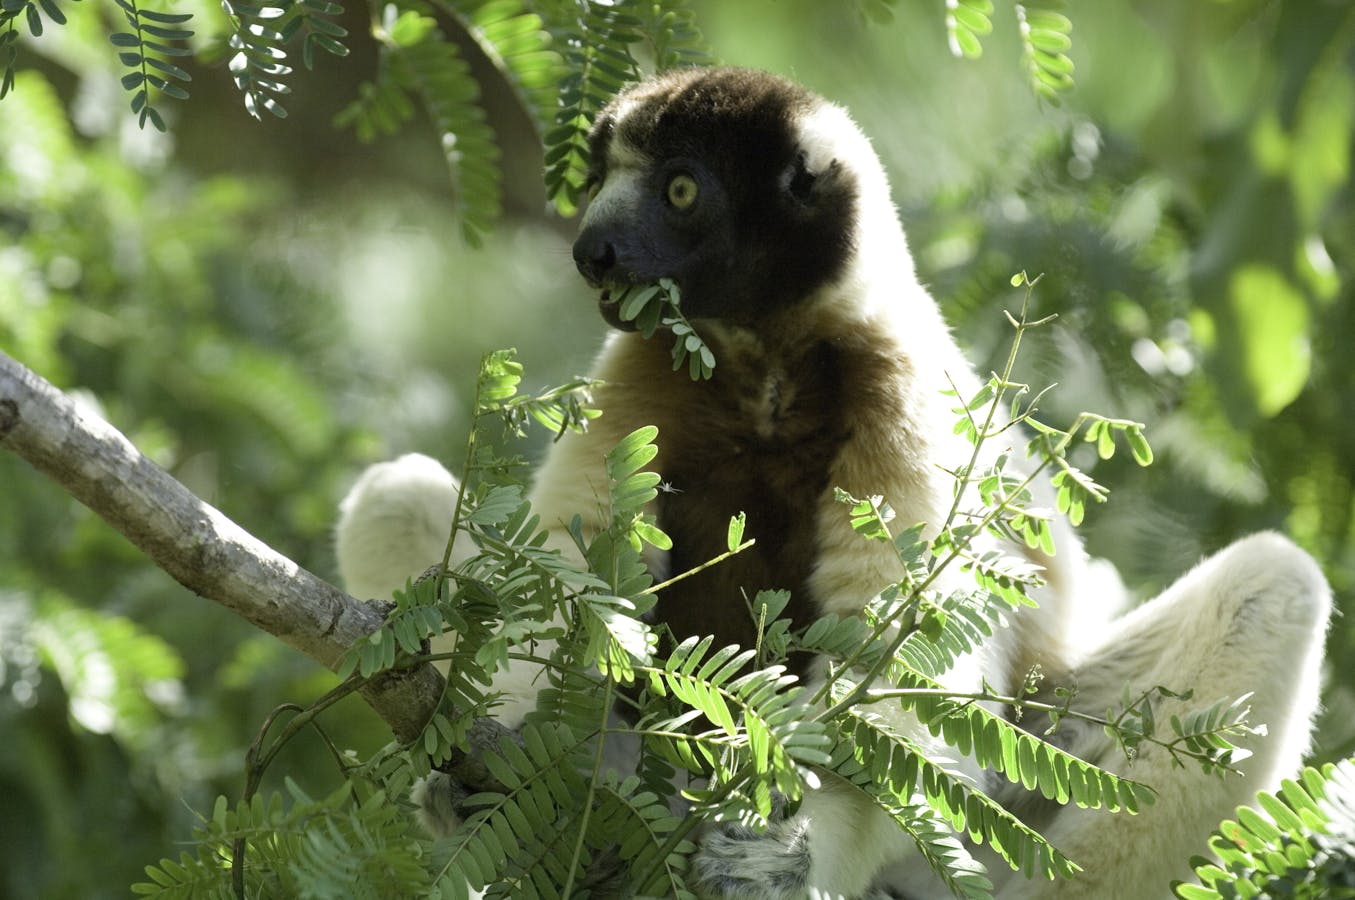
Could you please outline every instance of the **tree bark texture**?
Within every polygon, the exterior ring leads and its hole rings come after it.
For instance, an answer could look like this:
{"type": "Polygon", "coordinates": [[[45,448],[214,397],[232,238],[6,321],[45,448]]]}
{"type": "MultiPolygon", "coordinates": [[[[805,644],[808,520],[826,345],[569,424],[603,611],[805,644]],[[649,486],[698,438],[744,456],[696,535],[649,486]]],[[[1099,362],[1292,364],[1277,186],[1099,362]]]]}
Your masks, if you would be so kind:
{"type": "MultiPolygon", "coordinates": [[[[349,596],[270,548],[189,490],[139,452],[116,428],[99,418],[84,413],[58,389],[9,356],[0,351],[0,445],[13,451],[118,530],[173,578],[198,595],[222,605],[332,670],[350,646],[380,627],[383,617],[379,608],[349,596]]],[[[364,696],[401,741],[417,737],[442,695],[442,677],[432,665],[387,674],[364,689],[364,696]]]]}

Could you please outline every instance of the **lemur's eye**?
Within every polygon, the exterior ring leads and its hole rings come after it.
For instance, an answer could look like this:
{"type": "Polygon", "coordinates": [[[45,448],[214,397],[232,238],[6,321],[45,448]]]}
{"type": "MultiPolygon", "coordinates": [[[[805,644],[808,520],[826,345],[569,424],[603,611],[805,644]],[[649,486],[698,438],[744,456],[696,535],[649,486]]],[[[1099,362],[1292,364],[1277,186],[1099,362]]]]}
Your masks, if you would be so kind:
{"type": "Polygon", "coordinates": [[[698,184],[692,176],[684,173],[679,173],[671,178],[667,185],[666,196],[669,203],[678,210],[686,210],[696,201],[698,194],[698,184]]]}

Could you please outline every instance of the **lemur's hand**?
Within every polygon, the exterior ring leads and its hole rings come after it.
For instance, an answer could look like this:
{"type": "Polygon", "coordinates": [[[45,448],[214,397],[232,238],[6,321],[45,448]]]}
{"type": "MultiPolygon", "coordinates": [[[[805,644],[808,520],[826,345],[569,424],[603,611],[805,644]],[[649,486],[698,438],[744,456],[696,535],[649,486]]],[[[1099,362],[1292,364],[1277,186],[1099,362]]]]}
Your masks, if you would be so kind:
{"type": "Polygon", "coordinates": [[[718,898],[756,898],[760,900],[787,900],[804,897],[810,873],[809,823],[803,816],[786,814],[785,799],[777,792],[766,831],[760,831],[735,823],[720,823],[706,831],[694,860],[696,883],[703,896],[718,898]]]}
{"type": "MultiPolygon", "coordinates": [[[[505,738],[521,746],[523,742],[517,730],[508,728],[492,718],[482,717],[474,720],[468,736],[469,750],[457,750],[441,770],[433,772],[415,786],[412,797],[417,806],[420,823],[434,836],[440,838],[448,836],[479,808],[466,802],[474,795],[482,792],[508,793],[484,762],[487,753],[496,753],[505,738]]],[[[626,897],[627,871],[617,847],[609,847],[595,854],[576,884],[581,888],[587,888],[589,896],[603,900],[626,897]]]]}
{"type": "Polygon", "coordinates": [[[486,792],[504,793],[506,789],[493,775],[484,763],[485,753],[495,753],[504,738],[521,745],[522,741],[517,731],[506,727],[490,717],[481,717],[474,720],[468,735],[469,750],[454,750],[450,759],[438,770],[431,773],[415,786],[412,797],[417,806],[420,823],[435,837],[445,837],[454,832],[464,818],[476,810],[467,806],[466,801],[475,794],[486,792]]]}

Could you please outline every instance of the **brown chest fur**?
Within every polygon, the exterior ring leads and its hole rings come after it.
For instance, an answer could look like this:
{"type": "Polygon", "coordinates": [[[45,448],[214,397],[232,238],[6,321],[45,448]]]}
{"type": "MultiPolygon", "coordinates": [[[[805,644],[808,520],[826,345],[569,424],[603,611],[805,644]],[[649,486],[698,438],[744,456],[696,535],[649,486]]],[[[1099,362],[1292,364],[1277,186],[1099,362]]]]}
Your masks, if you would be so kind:
{"type": "Polygon", "coordinates": [[[743,511],[747,517],[746,536],[757,540],[753,548],[659,592],[657,614],[679,640],[694,634],[714,634],[718,645],[734,643],[751,648],[757,635],[748,607],[760,589],[785,589],[792,592],[787,614],[800,626],[819,613],[807,584],[818,554],[819,507],[825,494],[833,489],[829,476],[853,429],[863,425],[855,411],[874,392],[860,383],[859,355],[851,339],[781,340],[737,332],[710,340],[718,361],[712,380],[693,384],[684,369],[673,373],[667,343],[633,336],[618,372],[610,373],[609,384],[598,397],[613,426],[658,425],[660,454],[653,466],[666,482],[657,504],[659,523],[675,543],[670,555],[670,573],[682,573],[725,551],[729,518],[743,511]]]}

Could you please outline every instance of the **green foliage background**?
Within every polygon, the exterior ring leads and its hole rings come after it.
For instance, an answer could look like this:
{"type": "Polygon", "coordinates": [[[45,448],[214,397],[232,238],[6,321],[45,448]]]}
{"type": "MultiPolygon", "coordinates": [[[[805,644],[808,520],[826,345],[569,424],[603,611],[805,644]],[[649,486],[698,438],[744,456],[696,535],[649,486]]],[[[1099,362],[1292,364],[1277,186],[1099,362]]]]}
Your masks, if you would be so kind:
{"type": "MultiPolygon", "coordinates": [[[[1322,0],[1082,4],[1073,11],[1076,88],[1052,107],[1028,87],[1011,7],[999,3],[979,59],[953,58],[940,4],[692,3],[703,33],[719,59],[786,72],[850,108],[886,162],[921,272],[979,362],[994,366],[1008,335],[998,307],[1020,303],[1009,274],[1045,272],[1034,315],[1061,314],[1024,349],[1023,381],[1062,383],[1047,404],[1056,420],[1090,407],[1146,422],[1159,462],[1144,472],[1115,458],[1094,473],[1115,491],[1110,507],[1088,511],[1087,540],[1146,594],[1228,539],[1259,528],[1284,529],[1318,557],[1347,610],[1355,587],[1355,323],[1351,292],[1355,228],[1349,173],[1355,105],[1355,9],[1322,0]]],[[[332,123],[365,89],[408,33],[384,28],[379,8],[325,14],[348,31],[346,60],[324,52],[285,81],[287,116],[251,119],[225,65],[233,23],[206,2],[151,9],[196,13],[189,100],[153,100],[170,131],[139,130],[103,20],[122,13],[98,0],[58,4],[69,24],[0,43],[0,64],[18,47],[17,81],[0,106],[0,347],[63,387],[81,391],[152,457],[255,534],[321,575],[334,576],[328,540],[335,502],[364,463],[416,448],[454,462],[463,444],[477,362],[483,350],[516,345],[532,384],[553,384],[585,369],[603,328],[567,254],[572,225],[548,210],[539,137],[528,110],[543,99],[509,89],[462,31],[443,25],[481,80],[481,99],[502,151],[498,226],[456,212],[475,191],[437,137],[465,109],[411,107],[409,127],[366,143],[332,123]]],[[[14,458],[0,454],[0,862],[0,896],[114,897],[186,834],[216,793],[239,795],[243,752],[270,708],[319,695],[334,678],[157,573],[128,544],[14,458]]],[[[1330,682],[1314,760],[1336,760],[1355,750],[1355,623],[1338,617],[1329,644],[1330,682]]],[[[316,797],[334,788],[324,747],[296,741],[280,766],[316,797]]],[[[327,721],[341,743],[369,754],[389,736],[357,700],[327,721]]]]}

